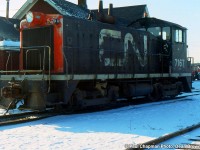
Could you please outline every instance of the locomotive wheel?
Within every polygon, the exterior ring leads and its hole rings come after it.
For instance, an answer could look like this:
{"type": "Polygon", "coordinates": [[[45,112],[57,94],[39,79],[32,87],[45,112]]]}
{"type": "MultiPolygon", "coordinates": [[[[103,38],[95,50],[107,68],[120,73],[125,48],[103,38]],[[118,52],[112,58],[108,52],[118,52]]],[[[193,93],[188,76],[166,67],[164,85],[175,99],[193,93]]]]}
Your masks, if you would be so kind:
{"type": "Polygon", "coordinates": [[[77,100],[76,94],[74,92],[73,95],[72,95],[68,104],[70,110],[74,111],[78,109],[77,100]]]}
{"type": "Polygon", "coordinates": [[[154,84],[153,87],[153,92],[152,93],[148,95],[148,99],[152,101],[157,101],[161,99],[162,99],[163,95],[163,92],[161,84],[157,83],[158,84],[154,84]]]}
{"type": "Polygon", "coordinates": [[[72,95],[70,100],[69,103],[69,110],[70,108],[73,112],[74,111],[78,110],[82,108],[82,105],[83,101],[81,100],[83,100],[85,96],[85,92],[77,88],[72,95]]]}

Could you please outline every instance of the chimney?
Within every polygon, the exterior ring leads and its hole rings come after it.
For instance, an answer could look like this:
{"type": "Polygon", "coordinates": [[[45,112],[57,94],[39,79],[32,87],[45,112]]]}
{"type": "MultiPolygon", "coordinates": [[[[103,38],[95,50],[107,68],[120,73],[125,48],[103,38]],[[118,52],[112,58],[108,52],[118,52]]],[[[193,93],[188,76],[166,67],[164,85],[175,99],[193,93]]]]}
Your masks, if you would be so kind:
{"type": "Polygon", "coordinates": [[[115,22],[115,18],[114,18],[112,13],[113,9],[113,5],[111,4],[109,5],[108,14],[104,14],[103,9],[103,1],[101,0],[99,0],[99,6],[97,16],[97,20],[104,23],[114,24],[115,22]]]}
{"type": "Polygon", "coordinates": [[[103,13],[103,1],[101,0],[99,0],[99,6],[98,11],[99,13],[103,13]]]}
{"type": "Polygon", "coordinates": [[[87,4],[86,0],[78,0],[78,5],[83,8],[87,9],[87,4]]]}
{"type": "Polygon", "coordinates": [[[11,0],[5,0],[7,1],[6,14],[6,18],[9,18],[9,1],[11,0]]]}
{"type": "Polygon", "coordinates": [[[113,16],[113,4],[109,4],[108,14],[109,16],[113,16]]]}

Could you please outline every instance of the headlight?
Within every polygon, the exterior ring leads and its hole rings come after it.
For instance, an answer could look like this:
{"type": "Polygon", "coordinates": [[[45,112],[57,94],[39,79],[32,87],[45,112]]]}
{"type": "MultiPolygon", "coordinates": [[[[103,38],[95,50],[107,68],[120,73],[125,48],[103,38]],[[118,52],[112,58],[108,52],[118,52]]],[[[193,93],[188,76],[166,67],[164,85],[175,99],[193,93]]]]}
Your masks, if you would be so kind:
{"type": "Polygon", "coordinates": [[[40,12],[33,12],[29,11],[26,15],[26,21],[31,24],[34,25],[41,25],[45,23],[45,14],[44,14],[40,12]]]}
{"type": "Polygon", "coordinates": [[[32,12],[28,12],[26,16],[26,19],[28,23],[31,23],[33,21],[34,17],[33,13],[32,12]]]}

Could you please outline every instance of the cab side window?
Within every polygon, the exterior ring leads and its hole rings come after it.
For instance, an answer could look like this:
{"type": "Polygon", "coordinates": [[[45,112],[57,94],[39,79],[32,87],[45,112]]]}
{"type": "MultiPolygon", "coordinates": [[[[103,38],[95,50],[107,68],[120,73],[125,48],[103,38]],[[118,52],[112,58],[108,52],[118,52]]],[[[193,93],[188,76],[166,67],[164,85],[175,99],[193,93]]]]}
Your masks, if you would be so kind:
{"type": "Polygon", "coordinates": [[[184,30],[183,33],[183,42],[186,43],[187,43],[187,38],[186,40],[187,35],[186,34],[186,30],[184,30]]]}
{"type": "Polygon", "coordinates": [[[177,30],[179,29],[175,30],[175,42],[177,42],[182,43],[183,41],[183,31],[181,30],[177,30]]]}

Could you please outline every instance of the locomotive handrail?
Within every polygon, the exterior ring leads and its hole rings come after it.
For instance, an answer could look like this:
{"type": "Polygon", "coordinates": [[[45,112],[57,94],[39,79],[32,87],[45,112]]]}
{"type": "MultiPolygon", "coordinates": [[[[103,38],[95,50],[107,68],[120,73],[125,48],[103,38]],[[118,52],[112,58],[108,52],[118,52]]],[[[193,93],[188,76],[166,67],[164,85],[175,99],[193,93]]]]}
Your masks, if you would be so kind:
{"type": "Polygon", "coordinates": [[[8,71],[0,70],[0,73],[36,73],[34,72],[40,73],[41,71],[41,74],[43,70],[14,70],[8,71]]]}
{"type": "MultiPolygon", "coordinates": [[[[38,49],[27,49],[26,52],[26,68],[27,70],[27,66],[28,62],[27,63],[28,57],[28,53],[31,51],[41,51],[38,49]]],[[[40,71],[41,69],[41,52],[40,54],[40,71]]],[[[45,51],[45,50],[44,49],[44,51],[45,51]]],[[[44,68],[43,67],[43,69],[44,69],[44,68]]]]}
{"type": "MultiPolygon", "coordinates": [[[[28,49],[26,51],[30,52],[28,51],[39,50],[36,48],[44,48],[43,50],[44,52],[43,65],[42,72],[44,76],[45,66],[45,60],[46,58],[45,53],[46,49],[45,48],[48,48],[49,52],[49,68],[48,73],[49,71],[48,80],[49,81],[48,94],[50,91],[51,77],[51,47],[49,46],[34,46],[30,47],[22,47],[22,49],[28,49]]],[[[26,54],[26,58],[27,59],[27,56],[26,54]]],[[[27,52],[25,53],[27,54],[27,52]]],[[[26,60],[26,62],[28,61],[26,60]]]]}
{"type": "MultiPolygon", "coordinates": [[[[46,49],[45,48],[48,48],[49,54],[49,62],[48,77],[49,85],[48,89],[48,93],[50,92],[51,76],[51,47],[49,46],[34,46],[30,47],[21,47],[21,49],[26,49],[26,51],[39,50],[35,48],[44,48],[44,54],[43,62],[43,66],[42,70],[40,67],[40,70],[15,70],[7,71],[9,70],[3,71],[5,70],[0,70],[0,73],[7,73],[5,74],[10,73],[25,73],[23,74],[30,73],[43,73],[44,76],[45,66],[45,58],[46,60],[45,56],[46,58],[45,53],[46,49]]],[[[26,59],[27,59],[27,55],[26,54],[26,59]]],[[[26,61],[27,64],[27,60],[26,61]]]]}
{"type": "MultiPolygon", "coordinates": [[[[12,62],[12,59],[11,60],[12,57],[11,53],[15,52],[14,53],[17,51],[7,51],[8,55],[8,57],[6,63],[6,71],[8,71],[8,67],[10,59],[12,62]]],[[[11,61],[11,69],[12,67],[12,63],[11,61]]],[[[7,72],[6,73],[7,75],[7,72]]]]}
{"type": "Polygon", "coordinates": [[[9,52],[6,64],[6,72],[8,68],[8,65],[10,57],[11,54],[9,52]]]}
{"type": "MultiPolygon", "coordinates": [[[[66,65],[66,76],[69,72],[69,66],[68,61],[66,55],[64,51],[64,49],[62,49],[63,54],[66,65]]],[[[66,47],[65,45],[64,48],[66,47]]],[[[68,47],[67,46],[67,48],[68,48],[68,47]]]]}

